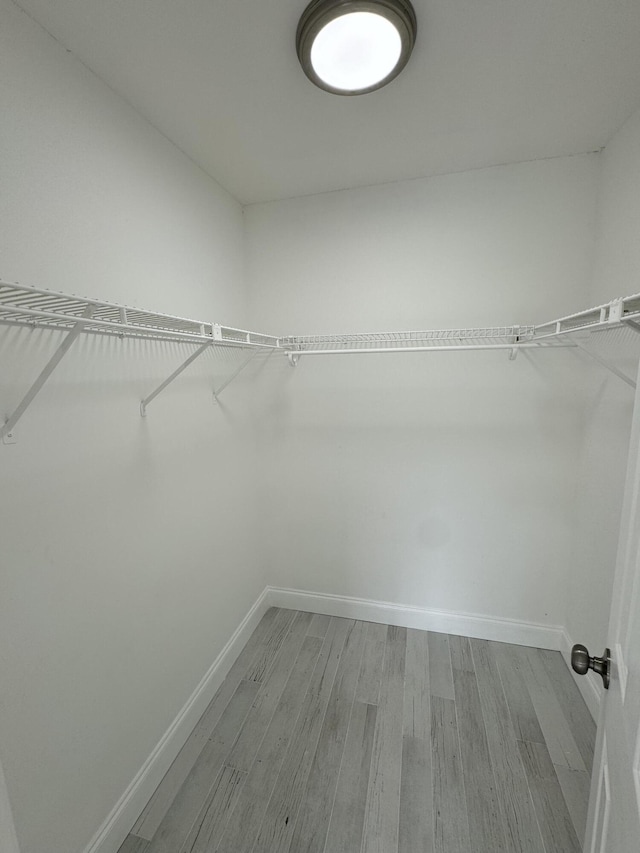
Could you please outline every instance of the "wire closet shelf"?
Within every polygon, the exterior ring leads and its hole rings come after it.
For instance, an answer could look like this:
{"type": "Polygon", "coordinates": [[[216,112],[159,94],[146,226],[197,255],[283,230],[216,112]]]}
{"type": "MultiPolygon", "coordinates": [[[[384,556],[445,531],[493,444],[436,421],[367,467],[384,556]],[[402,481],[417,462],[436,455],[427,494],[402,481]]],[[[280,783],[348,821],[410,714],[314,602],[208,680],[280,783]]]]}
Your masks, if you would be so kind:
{"type": "Polygon", "coordinates": [[[366,333],[335,335],[291,336],[280,338],[280,346],[290,353],[311,355],[322,354],[362,352],[384,352],[391,351],[406,352],[444,350],[511,348],[532,341],[535,330],[533,326],[514,326],[439,330],[366,333]]]}
{"type": "Polygon", "coordinates": [[[277,336],[135,308],[126,305],[81,297],[0,280],[0,324],[49,329],[66,332],[64,339],[16,409],[0,427],[0,437],[6,443],[14,441],[12,430],[80,334],[92,334],[151,340],[168,340],[199,345],[169,377],[140,402],[141,415],[145,415],[147,406],[209,347],[232,347],[247,351],[249,355],[214,394],[215,399],[259,352],[281,351],[295,367],[301,356],[341,354],[509,349],[509,358],[514,359],[521,348],[544,349],[563,347],[578,347],[634,388],[636,383],[616,366],[586,349],[584,339],[593,333],[627,326],[640,334],[640,293],[538,325],[346,334],[277,336]]]}
{"type": "Polygon", "coordinates": [[[71,331],[79,323],[84,333],[98,334],[155,340],[183,341],[197,343],[214,343],[218,345],[273,348],[278,346],[278,340],[275,336],[259,334],[210,322],[203,322],[140,309],[115,303],[89,299],[33,287],[0,281],[0,323],[71,331]]]}
{"type": "Polygon", "coordinates": [[[640,331],[640,293],[538,325],[339,334],[278,336],[226,326],[208,321],[193,320],[104,301],[91,299],[4,281],[0,281],[0,323],[69,331],[79,325],[83,333],[100,334],[156,340],[169,340],[247,348],[281,349],[284,353],[307,354],[325,354],[355,352],[513,348],[536,346],[572,345],[568,335],[578,332],[602,331],[626,325],[640,331]]]}
{"type": "Polygon", "coordinates": [[[577,345],[571,335],[580,332],[586,333],[603,331],[628,326],[640,332],[640,293],[539,325],[491,327],[420,331],[388,332],[330,335],[287,336],[279,338],[279,346],[288,353],[304,355],[362,352],[461,350],[539,348],[577,345]]]}

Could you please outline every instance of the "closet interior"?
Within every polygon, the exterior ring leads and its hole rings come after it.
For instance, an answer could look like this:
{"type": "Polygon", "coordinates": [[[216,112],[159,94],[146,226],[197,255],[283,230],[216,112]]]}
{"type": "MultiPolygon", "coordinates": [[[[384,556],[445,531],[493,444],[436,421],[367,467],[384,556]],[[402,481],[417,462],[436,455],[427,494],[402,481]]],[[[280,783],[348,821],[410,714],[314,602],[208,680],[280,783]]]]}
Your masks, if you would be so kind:
{"type": "Polygon", "coordinates": [[[514,6],[416,0],[417,37],[403,73],[379,91],[345,99],[315,87],[298,65],[294,32],[304,4],[122,4],[114,0],[0,0],[0,782],[0,847],[12,853],[298,853],[471,853],[567,853],[583,845],[597,720],[608,699],[601,679],[570,670],[571,648],[581,642],[596,656],[610,643],[609,622],[640,354],[640,50],[640,9],[625,2],[514,6]]]}

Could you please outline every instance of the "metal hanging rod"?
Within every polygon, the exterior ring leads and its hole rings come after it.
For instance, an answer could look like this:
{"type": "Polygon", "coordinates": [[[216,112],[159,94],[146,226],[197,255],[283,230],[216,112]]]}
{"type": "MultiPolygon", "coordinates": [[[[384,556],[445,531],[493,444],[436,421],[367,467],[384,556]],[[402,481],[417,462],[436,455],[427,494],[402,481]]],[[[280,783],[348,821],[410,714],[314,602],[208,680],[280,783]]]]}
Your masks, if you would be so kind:
{"type": "Polygon", "coordinates": [[[287,355],[298,357],[302,356],[315,355],[384,353],[419,352],[436,352],[508,350],[511,354],[521,349],[565,348],[577,346],[570,342],[547,344],[532,342],[524,342],[515,344],[501,343],[486,343],[482,344],[471,342],[461,342],[461,344],[421,346],[379,346],[357,347],[350,348],[346,347],[306,349],[287,351],[287,355]]]}

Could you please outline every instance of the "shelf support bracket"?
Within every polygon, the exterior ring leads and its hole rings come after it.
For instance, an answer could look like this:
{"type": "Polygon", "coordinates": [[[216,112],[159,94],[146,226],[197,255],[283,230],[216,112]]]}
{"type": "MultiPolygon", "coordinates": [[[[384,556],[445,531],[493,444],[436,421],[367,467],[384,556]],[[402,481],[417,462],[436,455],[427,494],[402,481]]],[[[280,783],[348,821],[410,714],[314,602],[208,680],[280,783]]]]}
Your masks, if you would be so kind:
{"type": "Polygon", "coordinates": [[[296,367],[298,363],[300,358],[300,354],[292,352],[286,352],[287,358],[291,367],[296,367]]]}
{"type": "Polygon", "coordinates": [[[218,403],[218,397],[227,386],[238,376],[257,354],[259,350],[254,350],[224,382],[217,390],[214,389],[213,393],[214,401],[218,403]]]}
{"type": "Polygon", "coordinates": [[[171,383],[191,364],[203,353],[211,346],[213,342],[207,342],[203,344],[162,383],[150,394],[141,401],[140,408],[141,416],[145,417],[148,404],[156,397],[171,383]]]}
{"type": "MultiPolygon", "coordinates": [[[[510,349],[508,357],[510,361],[515,361],[517,357],[518,352],[518,348],[515,346],[510,349]]],[[[520,326],[516,326],[513,328],[514,336],[514,343],[519,344],[521,339],[520,336],[520,326]]]]}
{"type": "Polygon", "coordinates": [[[591,358],[597,362],[602,366],[617,376],[634,389],[636,388],[636,382],[608,360],[595,354],[579,341],[574,340],[575,345],[588,355],[591,358]]]}
{"type": "MultiPolygon", "coordinates": [[[[14,428],[64,357],[85,327],[85,322],[77,322],[69,331],[65,338],[46,365],[14,411],[0,428],[0,439],[4,439],[12,433],[14,428]]],[[[88,305],[83,314],[83,319],[89,319],[94,306],[88,305]]]]}

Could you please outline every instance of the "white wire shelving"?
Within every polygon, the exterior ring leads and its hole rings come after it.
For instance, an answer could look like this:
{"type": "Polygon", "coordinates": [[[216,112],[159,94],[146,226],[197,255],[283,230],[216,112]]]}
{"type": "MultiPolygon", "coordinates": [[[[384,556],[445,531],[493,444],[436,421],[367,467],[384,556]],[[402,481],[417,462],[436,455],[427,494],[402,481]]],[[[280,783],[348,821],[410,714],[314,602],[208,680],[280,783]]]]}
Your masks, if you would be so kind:
{"type": "Polygon", "coordinates": [[[423,351],[536,348],[578,345],[570,336],[578,332],[595,332],[628,326],[640,332],[640,293],[539,325],[416,331],[362,333],[357,334],[289,336],[279,338],[279,345],[288,353],[300,355],[315,355],[362,352],[400,352],[423,351]]]}
{"type": "Polygon", "coordinates": [[[258,353],[280,351],[294,367],[302,356],[371,353],[498,350],[508,350],[510,359],[514,360],[519,349],[546,349],[562,347],[578,347],[634,388],[635,382],[615,365],[587,349],[583,341],[592,333],[627,327],[640,334],[640,293],[538,325],[346,334],[277,336],[230,327],[207,321],[203,322],[0,280],[0,324],[65,331],[66,336],[16,409],[0,427],[0,437],[6,442],[11,439],[14,427],[80,334],[104,335],[147,340],[162,340],[196,344],[197,348],[166,380],[141,401],[141,414],[145,415],[148,404],[205,351],[214,346],[239,348],[247,351],[247,358],[214,394],[216,398],[258,353]]]}
{"type": "Polygon", "coordinates": [[[497,327],[417,331],[388,332],[330,335],[291,336],[280,338],[280,345],[287,353],[310,355],[365,352],[416,352],[440,350],[483,349],[510,349],[515,346],[529,344],[533,338],[535,326],[513,326],[511,327],[497,327]]]}
{"type": "Polygon", "coordinates": [[[147,406],[196,359],[212,346],[241,348],[249,351],[248,357],[225,383],[213,393],[215,399],[259,351],[271,351],[279,346],[278,339],[274,336],[261,334],[209,322],[202,322],[121,305],[8,282],[0,281],[0,324],[52,329],[68,333],[15,410],[0,427],[0,436],[5,443],[13,442],[13,429],[80,334],[91,334],[150,340],[160,340],[198,344],[198,348],[162,383],[140,402],[141,415],[146,415],[147,406]]]}
{"type": "Polygon", "coordinates": [[[70,331],[78,325],[83,333],[112,335],[123,337],[159,340],[182,341],[232,346],[273,348],[279,344],[275,336],[258,334],[249,331],[207,322],[195,321],[109,302],[99,301],[42,289],[0,281],[0,323],[70,331]]]}

